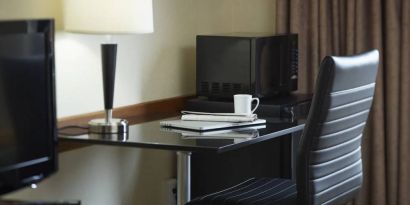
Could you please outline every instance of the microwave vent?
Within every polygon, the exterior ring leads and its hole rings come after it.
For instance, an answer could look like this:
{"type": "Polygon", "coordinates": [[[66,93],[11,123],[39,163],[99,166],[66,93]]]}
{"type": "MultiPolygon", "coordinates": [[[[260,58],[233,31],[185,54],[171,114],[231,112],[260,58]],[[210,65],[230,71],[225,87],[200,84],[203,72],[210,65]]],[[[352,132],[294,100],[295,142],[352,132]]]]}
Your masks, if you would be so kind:
{"type": "Polygon", "coordinates": [[[207,82],[201,82],[200,85],[200,91],[203,93],[209,93],[209,83],[207,82]]]}
{"type": "Polygon", "coordinates": [[[241,93],[242,91],[242,85],[238,83],[234,83],[233,86],[233,93],[241,93]]]}
{"type": "Polygon", "coordinates": [[[229,83],[223,83],[222,86],[222,92],[225,93],[231,93],[231,84],[229,83]]]}
{"type": "Polygon", "coordinates": [[[216,94],[217,93],[221,92],[220,91],[220,83],[213,82],[211,85],[211,92],[216,94]]]}
{"type": "Polygon", "coordinates": [[[295,49],[291,49],[291,58],[290,65],[291,71],[291,75],[297,75],[298,69],[298,49],[294,48],[295,49]]]}

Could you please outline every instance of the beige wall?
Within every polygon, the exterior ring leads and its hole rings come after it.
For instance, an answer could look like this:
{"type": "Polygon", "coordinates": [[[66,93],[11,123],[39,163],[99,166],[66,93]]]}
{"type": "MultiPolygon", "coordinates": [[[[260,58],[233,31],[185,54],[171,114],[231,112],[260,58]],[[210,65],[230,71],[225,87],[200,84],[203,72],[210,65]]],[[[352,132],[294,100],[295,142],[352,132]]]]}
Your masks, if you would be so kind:
{"type": "MultiPolygon", "coordinates": [[[[113,39],[118,42],[118,60],[114,103],[115,107],[139,103],[152,100],[172,97],[195,93],[195,34],[222,33],[236,31],[259,32],[273,32],[274,25],[273,0],[156,0],[154,4],[154,34],[149,34],[126,36],[114,36],[113,39]]],[[[99,44],[105,40],[105,36],[58,33],[56,46],[58,114],[60,117],[101,110],[103,106],[102,84],[99,51],[99,44]]]]}
{"type": "MultiPolygon", "coordinates": [[[[154,0],[154,16],[155,32],[150,34],[127,36],[113,36],[119,45],[115,98],[115,106],[128,105],[158,99],[195,93],[195,35],[200,34],[235,32],[274,32],[274,0],[154,0]]],[[[157,205],[166,204],[164,188],[167,179],[175,176],[175,157],[173,152],[140,149],[94,146],[60,154],[60,171],[41,183],[36,190],[26,189],[8,195],[9,198],[32,199],[81,199],[85,205],[138,204],[157,205]]],[[[102,110],[102,94],[99,45],[105,38],[101,36],[72,34],[59,31],[56,35],[56,72],[58,117],[61,117],[102,110]]],[[[0,0],[0,19],[28,18],[35,17],[57,17],[57,25],[61,25],[61,0],[0,0]]]]}
{"type": "Polygon", "coordinates": [[[62,29],[61,12],[61,0],[11,0],[13,1],[7,0],[0,0],[0,20],[6,20],[10,19],[12,20],[19,19],[42,18],[56,18],[56,25],[58,29],[62,29]]]}

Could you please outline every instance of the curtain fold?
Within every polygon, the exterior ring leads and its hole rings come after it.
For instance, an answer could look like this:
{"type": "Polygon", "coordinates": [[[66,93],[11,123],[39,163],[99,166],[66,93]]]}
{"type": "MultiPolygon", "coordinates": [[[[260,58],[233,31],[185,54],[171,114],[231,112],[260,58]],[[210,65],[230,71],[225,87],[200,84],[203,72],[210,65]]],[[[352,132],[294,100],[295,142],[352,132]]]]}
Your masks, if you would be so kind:
{"type": "Polygon", "coordinates": [[[276,0],[276,33],[299,33],[299,91],[304,92],[312,92],[321,60],[327,55],[351,55],[375,48],[379,50],[381,59],[378,73],[375,97],[362,145],[363,163],[365,176],[363,186],[360,194],[352,204],[369,205],[410,205],[410,142],[409,138],[410,94],[410,0],[276,0]]]}

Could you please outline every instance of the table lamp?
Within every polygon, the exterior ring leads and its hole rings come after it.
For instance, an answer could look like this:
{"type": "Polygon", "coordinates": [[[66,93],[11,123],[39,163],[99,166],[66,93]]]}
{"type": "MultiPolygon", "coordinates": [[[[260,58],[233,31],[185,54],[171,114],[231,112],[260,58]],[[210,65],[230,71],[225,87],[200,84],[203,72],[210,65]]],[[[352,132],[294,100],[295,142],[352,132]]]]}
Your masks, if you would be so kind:
{"type": "MultiPolygon", "coordinates": [[[[128,34],[149,33],[153,32],[153,23],[152,0],[64,0],[63,8],[64,14],[64,26],[66,31],[78,33],[93,34],[104,34],[108,36],[112,34],[128,34]]],[[[117,44],[113,43],[101,43],[102,65],[103,87],[104,95],[105,119],[94,119],[89,122],[90,132],[95,133],[128,133],[128,121],[121,119],[116,119],[112,117],[115,76],[116,62],[117,44]]]]}

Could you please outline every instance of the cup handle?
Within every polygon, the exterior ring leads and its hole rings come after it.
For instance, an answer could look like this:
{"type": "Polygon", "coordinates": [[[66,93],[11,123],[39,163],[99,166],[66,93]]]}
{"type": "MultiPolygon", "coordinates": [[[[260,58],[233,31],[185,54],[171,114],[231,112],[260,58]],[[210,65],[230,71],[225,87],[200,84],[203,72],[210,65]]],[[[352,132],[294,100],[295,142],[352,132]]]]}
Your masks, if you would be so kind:
{"type": "Polygon", "coordinates": [[[257,98],[252,98],[252,102],[251,100],[252,103],[255,99],[257,103],[255,107],[251,112],[251,113],[255,113],[253,112],[258,108],[259,104],[259,99],[257,98]]]}

